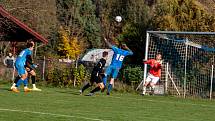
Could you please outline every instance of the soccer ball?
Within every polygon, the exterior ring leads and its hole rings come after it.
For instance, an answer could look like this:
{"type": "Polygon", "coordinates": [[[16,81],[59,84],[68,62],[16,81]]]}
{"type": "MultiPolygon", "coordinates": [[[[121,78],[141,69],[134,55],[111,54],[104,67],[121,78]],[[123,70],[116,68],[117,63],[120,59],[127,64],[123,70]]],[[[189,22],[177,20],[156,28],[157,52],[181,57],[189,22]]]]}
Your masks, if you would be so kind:
{"type": "Polygon", "coordinates": [[[122,17],[120,16],[116,16],[115,19],[117,22],[121,22],[122,21],[122,17]]]}

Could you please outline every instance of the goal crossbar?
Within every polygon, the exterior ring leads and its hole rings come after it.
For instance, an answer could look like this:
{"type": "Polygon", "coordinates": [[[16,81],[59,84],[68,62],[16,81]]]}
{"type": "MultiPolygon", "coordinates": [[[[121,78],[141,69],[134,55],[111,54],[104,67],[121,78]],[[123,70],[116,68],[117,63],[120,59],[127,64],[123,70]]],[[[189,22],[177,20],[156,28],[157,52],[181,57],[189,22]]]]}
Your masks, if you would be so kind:
{"type": "Polygon", "coordinates": [[[215,32],[190,32],[176,31],[147,31],[147,33],[151,33],[164,34],[188,34],[193,35],[191,34],[196,35],[215,35],[215,32]]]}
{"type": "Polygon", "coordinates": [[[177,39],[173,40],[180,43],[185,43],[185,45],[187,45],[201,49],[205,50],[203,51],[211,52],[215,52],[215,48],[211,48],[207,46],[205,46],[192,42],[187,39],[182,39],[176,40],[177,39]]]}

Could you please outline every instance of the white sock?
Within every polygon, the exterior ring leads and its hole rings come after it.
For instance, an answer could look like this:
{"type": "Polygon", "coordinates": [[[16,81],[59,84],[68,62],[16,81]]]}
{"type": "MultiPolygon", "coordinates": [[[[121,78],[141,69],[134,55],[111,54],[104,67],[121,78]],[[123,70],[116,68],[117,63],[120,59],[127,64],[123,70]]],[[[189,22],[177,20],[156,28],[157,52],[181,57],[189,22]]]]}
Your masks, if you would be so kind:
{"type": "Polygon", "coordinates": [[[143,94],[147,93],[146,92],[146,86],[143,86],[143,94]]]}
{"type": "Polygon", "coordinates": [[[24,89],[27,89],[29,87],[25,86],[24,89]]]}
{"type": "Polygon", "coordinates": [[[16,84],[14,82],[11,87],[12,88],[10,89],[15,88],[16,84]]]}
{"type": "Polygon", "coordinates": [[[14,82],[12,86],[15,87],[16,83],[15,84],[14,82]]]}
{"type": "Polygon", "coordinates": [[[33,84],[33,88],[36,88],[36,86],[37,85],[33,84]]]}

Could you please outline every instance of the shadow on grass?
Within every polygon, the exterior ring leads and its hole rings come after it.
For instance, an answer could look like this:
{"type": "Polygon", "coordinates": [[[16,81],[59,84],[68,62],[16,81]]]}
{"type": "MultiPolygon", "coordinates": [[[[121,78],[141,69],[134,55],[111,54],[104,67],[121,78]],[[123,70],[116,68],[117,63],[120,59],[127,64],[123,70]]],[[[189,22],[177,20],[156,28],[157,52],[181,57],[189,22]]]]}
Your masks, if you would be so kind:
{"type": "Polygon", "coordinates": [[[10,91],[12,90],[8,87],[0,87],[0,90],[9,91],[10,91]]]}
{"type": "Polygon", "coordinates": [[[59,93],[70,94],[75,95],[79,95],[81,94],[77,91],[72,90],[70,91],[61,90],[63,91],[59,90],[55,91],[59,93]]]}

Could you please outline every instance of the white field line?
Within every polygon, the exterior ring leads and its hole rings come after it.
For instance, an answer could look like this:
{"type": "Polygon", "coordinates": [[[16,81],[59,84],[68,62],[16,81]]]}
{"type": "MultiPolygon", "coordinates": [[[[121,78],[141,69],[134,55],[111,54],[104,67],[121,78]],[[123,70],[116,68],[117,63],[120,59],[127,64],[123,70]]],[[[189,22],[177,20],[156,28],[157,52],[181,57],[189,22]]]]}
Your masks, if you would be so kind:
{"type": "MultiPolygon", "coordinates": [[[[16,112],[23,113],[30,113],[34,114],[47,115],[58,117],[74,118],[86,119],[87,120],[102,121],[109,121],[111,120],[106,120],[98,119],[90,118],[79,116],[74,116],[61,114],[47,113],[42,112],[28,111],[17,110],[11,109],[6,109],[0,108],[0,111],[16,112]]],[[[166,119],[169,117],[167,116],[157,116],[159,117],[145,116],[143,114],[143,119],[150,119],[159,120],[166,119]]],[[[182,118],[190,121],[196,121],[196,119],[190,119],[182,118]]]]}
{"type": "MultiPolygon", "coordinates": [[[[30,113],[34,114],[47,115],[59,117],[74,118],[84,119],[88,120],[99,121],[111,121],[109,120],[98,119],[79,116],[74,116],[61,114],[47,113],[42,112],[28,111],[19,110],[9,109],[0,108],[0,111],[18,112],[25,113],[30,113]]],[[[167,101],[161,101],[157,100],[145,99],[141,98],[143,99],[130,98],[126,98],[126,100],[135,100],[142,101],[155,102],[159,103],[158,102],[164,103],[179,104],[187,105],[198,106],[207,107],[207,108],[209,107],[211,108],[215,107],[215,106],[209,105],[200,104],[186,103],[181,102],[167,101]]],[[[144,118],[146,119],[150,119],[161,120],[162,118],[166,118],[166,116],[153,117],[149,116],[151,117],[145,116],[143,114],[143,120],[144,118]]],[[[121,99],[125,99],[125,98],[118,96],[105,96],[103,97],[108,98],[112,97],[110,98],[121,99]]],[[[187,120],[191,121],[195,121],[197,119],[188,119],[184,118],[187,120]]],[[[64,102],[66,100],[57,100],[60,101],[64,102]]]]}
{"type": "Polygon", "coordinates": [[[46,115],[54,116],[59,117],[74,118],[84,119],[88,120],[97,121],[108,121],[110,120],[105,120],[93,118],[91,118],[80,116],[75,116],[60,114],[48,113],[42,112],[28,111],[19,110],[9,109],[0,108],[0,111],[5,111],[14,112],[29,113],[35,114],[46,115]]]}

